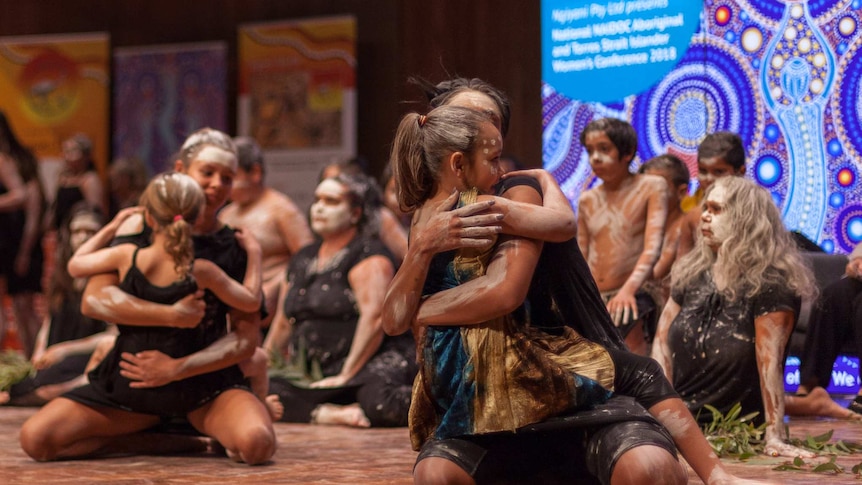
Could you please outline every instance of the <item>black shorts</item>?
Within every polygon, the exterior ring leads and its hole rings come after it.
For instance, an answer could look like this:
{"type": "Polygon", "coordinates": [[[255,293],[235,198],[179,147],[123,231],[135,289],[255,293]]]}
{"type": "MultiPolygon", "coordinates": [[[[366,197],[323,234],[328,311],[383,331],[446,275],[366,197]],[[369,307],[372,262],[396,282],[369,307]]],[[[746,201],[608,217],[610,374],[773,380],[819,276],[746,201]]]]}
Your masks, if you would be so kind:
{"type": "Polygon", "coordinates": [[[545,484],[565,483],[572,484],[609,484],[613,468],[620,457],[626,452],[638,446],[650,445],[661,447],[676,457],[676,449],[668,432],[655,421],[634,420],[613,422],[603,426],[509,433],[497,433],[439,440],[430,440],[423,445],[417,458],[416,464],[426,458],[435,457],[449,460],[470,474],[479,483],[524,483],[528,481],[545,484]]]}

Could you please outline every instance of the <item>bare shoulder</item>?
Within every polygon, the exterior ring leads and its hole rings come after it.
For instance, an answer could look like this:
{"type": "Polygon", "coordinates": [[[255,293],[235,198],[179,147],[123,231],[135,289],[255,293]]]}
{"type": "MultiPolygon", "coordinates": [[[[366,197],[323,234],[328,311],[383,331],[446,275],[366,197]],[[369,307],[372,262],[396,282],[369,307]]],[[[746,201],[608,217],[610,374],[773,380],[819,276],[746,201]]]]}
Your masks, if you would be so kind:
{"type": "Polygon", "coordinates": [[[663,177],[657,175],[647,174],[638,174],[636,177],[636,187],[640,190],[648,190],[652,192],[659,191],[667,191],[668,189],[667,183],[663,177]]]}
{"type": "Polygon", "coordinates": [[[221,221],[231,226],[233,221],[237,214],[237,203],[229,203],[222,208],[219,212],[218,216],[221,221]]]}
{"type": "Polygon", "coordinates": [[[223,271],[214,263],[205,259],[196,258],[193,263],[192,270],[192,274],[198,281],[201,285],[206,286],[211,282],[215,276],[219,275],[223,271]]]}
{"type": "Polygon", "coordinates": [[[590,201],[595,199],[598,195],[598,194],[601,187],[602,186],[598,185],[582,191],[579,197],[579,201],[590,201]]]}
{"type": "Polygon", "coordinates": [[[115,236],[131,236],[139,234],[144,230],[144,218],[142,213],[137,213],[128,217],[118,228],[115,236]]]}
{"type": "Polygon", "coordinates": [[[352,268],[348,273],[348,278],[352,283],[353,281],[366,283],[369,278],[375,275],[390,279],[394,273],[394,266],[389,258],[380,254],[376,254],[363,259],[352,268]]]}
{"type": "Polygon", "coordinates": [[[266,190],[265,197],[268,205],[277,206],[279,210],[286,211],[295,212],[299,211],[298,207],[290,197],[279,191],[270,188],[266,190]]]}
{"type": "Polygon", "coordinates": [[[583,212],[584,210],[589,211],[592,207],[595,202],[600,196],[599,191],[600,187],[597,186],[592,188],[585,190],[580,194],[578,200],[579,212],[583,212]]]}

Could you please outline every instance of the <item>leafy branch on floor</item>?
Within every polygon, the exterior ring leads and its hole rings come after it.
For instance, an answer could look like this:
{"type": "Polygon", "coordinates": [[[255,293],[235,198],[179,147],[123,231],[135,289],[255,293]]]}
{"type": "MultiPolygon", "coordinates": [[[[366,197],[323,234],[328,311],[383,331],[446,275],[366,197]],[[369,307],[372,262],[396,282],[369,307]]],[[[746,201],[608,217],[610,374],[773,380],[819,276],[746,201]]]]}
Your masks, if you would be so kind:
{"type": "MultiPolygon", "coordinates": [[[[712,406],[704,405],[712,414],[712,422],[703,427],[705,436],[715,452],[720,457],[735,457],[740,460],[745,460],[764,452],[763,437],[766,425],[755,426],[751,421],[757,416],[757,412],[740,416],[742,406],[737,402],[725,415],[712,406]]],[[[831,455],[829,461],[824,463],[809,463],[798,457],[777,466],[772,470],[779,471],[795,471],[825,474],[842,474],[846,472],[844,467],[835,462],[838,455],[847,455],[862,452],[862,444],[854,442],[832,441],[833,430],[816,436],[807,436],[803,439],[790,437],[789,428],[785,425],[785,441],[794,446],[812,451],[820,455],[831,455]]],[[[862,478],[862,462],[852,467],[852,473],[858,478],[862,478]]]]}
{"type": "Polygon", "coordinates": [[[16,351],[12,350],[0,351],[0,391],[7,391],[13,385],[21,381],[27,377],[35,373],[35,369],[32,365],[23,355],[16,351]]]}
{"type": "Polygon", "coordinates": [[[736,402],[725,415],[711,405],[704,405],[712,414],[712,422],[703,427],[704,434],[718,457],[735,457],[740,460],[745,460],[763,452],[764,448],[763,436],[765,432],[766,424],[755,426],[752,421],[759,413],[755,412],[741,416],[741,404],[736,402]]]}
{"type": "Polygon", "coordinates": [[[280,352],[274,352],[270,355],[268,375],[271,377],[281,377],[290,381],[295,385],[302,387],[307,387],[312,383],[324,378],[323,373],[320,363],[317,359],[307,359],[307,348],[301,340],[297,346],[296,356],[287,361],[280,352]]]}
{"type": "Polygon", "coordinates": [[[833,429],[827,432],[817,436],[808,436],[804,439],[795,438],[791,438],[789,432],[789,428],[785,425],[785,441],[794,446],[810,450],[819,454],[840,455],[847,455],[857,453],[862,451],[862,444],[855,442],[845,442],[841,440],[830,442],[833,434],[833,429]]]}
{"type": "MultiPolygon", "coordinates": [[[[786,462],[774,468],[775,471],[801,471],[828,474],[840,474],[844,473],[844,468],[835,462],[837,455],[832,455],[829,462],[825,463],[808,463],[799,457],[795,457],[792,462],[786,462]]],[[[855,466],[853,470],[857,470],[855,466]]]]}

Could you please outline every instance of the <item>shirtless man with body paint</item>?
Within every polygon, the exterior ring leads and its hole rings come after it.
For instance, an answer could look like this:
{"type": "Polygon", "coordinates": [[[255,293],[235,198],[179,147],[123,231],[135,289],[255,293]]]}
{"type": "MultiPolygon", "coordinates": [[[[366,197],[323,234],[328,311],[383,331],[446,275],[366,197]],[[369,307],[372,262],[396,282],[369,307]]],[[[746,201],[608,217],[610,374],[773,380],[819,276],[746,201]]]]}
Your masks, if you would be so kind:
{"type": "Polygon", "coordinates": [[[249,137],[236,137],[234,141],[237,147],[238,167],[231,194],[232,201],[219,214],[219,219],[229,226],[249,231],[259,243],[262,251],[263,290],[268,317],[261,323],[266,328],[275,314],[282,281],[291,256],[313,239],[305,216],[289,197],[273,189],[264,186],[264,174],[263,156],[260,148],[254,140],[249,137]]]}
{"type": "Polygon", "coordinates": [[[663,367],[668,378],[695,415],[701,412],[707,403],[725,412],[737,402],[742,404],[742,413],[762,412],[754,419],[766,422],[765,453],[772,456],[813,457],[812,453],[783,442],[785,405],[782,373],[784,350],[792,330],[800,298],[812,293],[813,277],[804,265],[793,242],[785,230],[779,213],[768,193],[750,181],[735,176],[719,180],[707,192],[701,216],[702,235],[695,248],[673,268],[672,295],[661,315],[652,355],[663,367]]]}
{"type": "Polygon", "coordinates": [[[667,183],[659,176],[630,173],[629,165],[635,155],[637,136],[630,124],[619,119],[605,118],[590,122],[581,134],[581,142],[587,152],[592,170],[603,183],[583,193],[579,200],[578,231],[578,244],[602,293],[614,323],[621,331],[630,350],[640,355],[648,355],[651,336],[644,323],[648,316],[644,312],[657,313],[656,304],[643,290],[644,283],[652,277],[653,268],[660,256],[667,213],[667,183]],[[640,299],[641,311],[637,308],[640,299]]]}
{"type": "Polygon", "coordinates": [[[726,176],[743,176],[746,170],[745,163],[745,153],[741,138],[733,132],[722,131],[707,135],[698,147],[697,156],[699,187],[695,196],[696,200],[694,208],[688,211],[682,221],[677,259],[688,253],[694,246],[696,240],[700,233],[701,213],[701,199],[706,190],[719,178],[726,176]]]}

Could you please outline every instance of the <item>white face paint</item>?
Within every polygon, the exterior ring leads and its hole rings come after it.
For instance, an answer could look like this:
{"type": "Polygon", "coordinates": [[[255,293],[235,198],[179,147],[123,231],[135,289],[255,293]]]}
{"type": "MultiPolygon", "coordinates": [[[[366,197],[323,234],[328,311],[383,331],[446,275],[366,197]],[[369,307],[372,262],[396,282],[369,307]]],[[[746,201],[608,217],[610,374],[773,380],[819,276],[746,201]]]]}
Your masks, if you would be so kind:
{"type": "Polygon", "coordinates": [[[702,216],[702,230],[707,244],[720,246],[732,233],[732,228],[730,223],[724,210],[727,198],[726,188],[722,186],[716,186],[708,195],[705,202],[706,207],[702,216]]]}
{"type": "Polygon", "coordinates": [[[589,159],[590,164],[594,166],[599,165],[609,165],[614,163],[614,158],[610,155],[606,153],[596,152],[590,154],[589,159]]]}
{"type": "Polygon", "coordinates": [[[199,161],[226,166],[236,173],[238,165],[236,154],[216,146],[211,145],[207,145],[200,150],[194,158],[199,161]]]}
{"type": "Polygon", "coordinates": [[[353,224],[353,211],[348,200],[346,189],[338,181],[328,179],[321,182],[315,191],[315,201],[311,207],[311,228],[316,234],[323,236],[340,233],[348,228],[353,224]]]}
{"type": "Polygon", "coordinates": [[[70,234],[70,245],[72,250],[75,251],[101,228],[101,224],[94,216],[87,214],[82,214],[74,217],[69,226],[70,234]]]}
{"type": "Polygon", "coordinates": [[[497,183],[502,172],[499,166],[500,157],[502,150],[502,138],[497,128],[491,123],[483,123],[479,132],[479,138],[476,143],[478,145],[470,161],[469,165],[465,170],[466,177],[465,182],[467,186],[478,188],[481,193],[492,193],[492,187],[497,183]]]}

